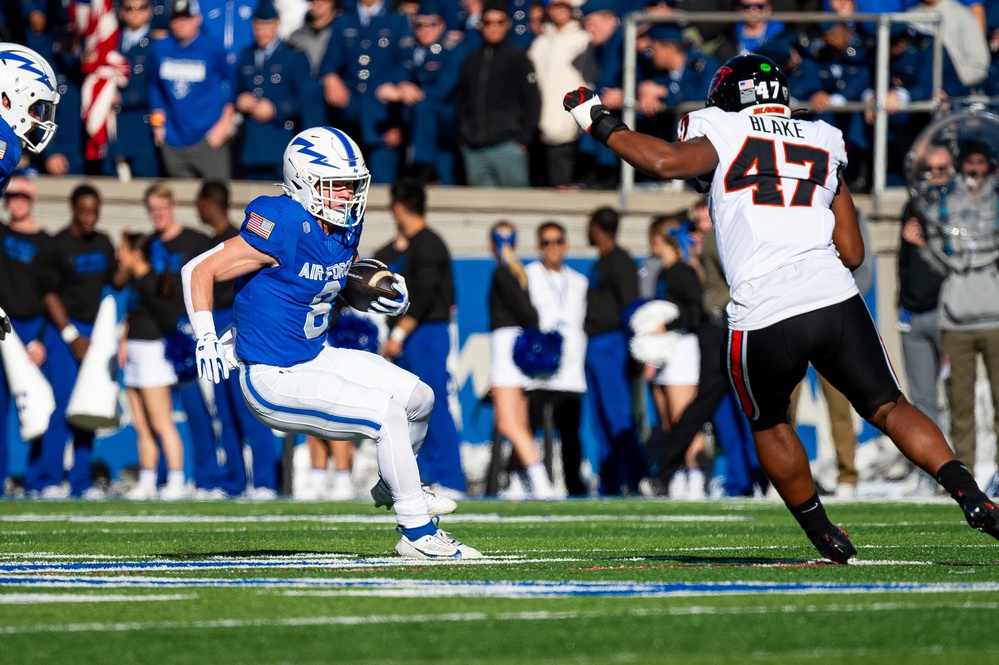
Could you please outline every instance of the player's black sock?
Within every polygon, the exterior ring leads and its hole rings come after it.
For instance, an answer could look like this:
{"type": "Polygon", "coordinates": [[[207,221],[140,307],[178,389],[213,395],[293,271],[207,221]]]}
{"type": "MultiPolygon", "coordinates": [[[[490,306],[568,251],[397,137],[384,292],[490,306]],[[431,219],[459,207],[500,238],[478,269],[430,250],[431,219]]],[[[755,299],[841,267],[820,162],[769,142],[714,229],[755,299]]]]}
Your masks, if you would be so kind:
{"type": "Polygon", "coordinates": [[[826,531],[832,525],[826,514],[825,510],[816,492],[815,494],[803,503],[797,506],[788,506],[790,511],[806,534],[810,538],[818,536],[826,531]]]}
{"type": "Polygon", "coordinates": [[[941,467],[936,474],[936,479],[959,503],[963,497],[968,496],[987,500],[987,497],[978,486],[973,476],[959,460],[952,460],[941,467]]]}

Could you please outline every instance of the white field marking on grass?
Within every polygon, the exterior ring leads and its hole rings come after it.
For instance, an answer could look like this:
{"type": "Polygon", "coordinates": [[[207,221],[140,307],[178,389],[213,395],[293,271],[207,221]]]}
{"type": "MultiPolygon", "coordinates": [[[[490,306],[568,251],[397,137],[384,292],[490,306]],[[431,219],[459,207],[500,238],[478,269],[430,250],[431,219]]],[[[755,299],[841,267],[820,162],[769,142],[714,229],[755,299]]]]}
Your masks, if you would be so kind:
{"type": "MultiPolygon", "coordinates": [[[[23,523],[27,522],[40,523],[53,522],[126,524],[130,523],[179,524],[273,523],[292,522],[315,522],[339,524],[396,524],[396,518],[392,515],[263,515],[240,516],[154,515],[100,515],[44,514],[24,513],[24,514],[0,516],[0,522],[23,523]]],[[[614,521],[623,522],[671,523],[680,522],[737,522],[752,521],[752,517],[724,515],[675,515],[653,516],[629,515],[552,515],[530,516],[503,516],[493,513],[450,515],[445,519],[449,525],[455,523],[493,523],[516,524],[602,522],[614,521]]]]}
{"type": "Polygon", "coordinates": [[[209,621],[179,621],[57,624],[51,623],[21,626],[0,626],[0,635],[60,633],[104,632],[215,629],[276,628],[310,626],[349,626],[383,624],[442,623],[493,621],[536,621],[598,619],[614,617],[638,617],[765,614],[776,612],[789,613],[835,613],[864,611],[922,611],[928,609],[960,609],[993,610],[999,607],[997,603],[940,603],[928,604],[874,603],[869,605],[861,604],[817,606],[788,605],[777,607],[768,606],[744,607],[696,606],[678,608],[634,609],[622,611],[529,611],[496,613],[474,612],[439,614],[399,615],[326,616],[267,619],[221,619],[209,621]]]}
{"type": "Polygon", "coordinates": [[[162,601],[185,600],[198,598],[196,594],[127,595],[123,594],[57,594],[35,593],[14,593],[10,594],[0,594],[0,605],[15,604],[73,603],[126,602],[162,601]]]}

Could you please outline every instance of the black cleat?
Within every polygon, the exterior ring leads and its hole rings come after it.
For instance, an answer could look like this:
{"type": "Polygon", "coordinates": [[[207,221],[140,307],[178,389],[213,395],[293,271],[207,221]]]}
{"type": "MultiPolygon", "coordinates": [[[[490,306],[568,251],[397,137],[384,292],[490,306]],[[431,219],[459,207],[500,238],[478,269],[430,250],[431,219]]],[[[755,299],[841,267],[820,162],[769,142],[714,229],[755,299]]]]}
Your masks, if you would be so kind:
{"type": "Polygon", "coordinates": [[[970,526],[999,540],[999,511],[994,503],[984,496],[977,498],[961,495],[959,492],[959,501],[967,521],[970,526]]]}
{"type": "Polygon", "coordinates": [[[809,539],[823,557],[837,564],[846,564],[852,557],[856,555],[857,551],[850,541],[847,533],[838,526],[832,525],[825,532],[809,539]]]}

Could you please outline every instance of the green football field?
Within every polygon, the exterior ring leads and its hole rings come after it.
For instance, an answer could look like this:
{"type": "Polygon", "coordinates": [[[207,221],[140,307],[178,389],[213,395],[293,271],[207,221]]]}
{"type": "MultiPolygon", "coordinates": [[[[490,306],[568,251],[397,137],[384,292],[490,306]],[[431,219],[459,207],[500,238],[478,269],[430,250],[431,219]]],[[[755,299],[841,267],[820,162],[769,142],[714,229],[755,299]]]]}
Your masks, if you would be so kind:
{"type": "Polygon", "coordinates": [[[467,501],[440,525],[488,556],[482,560],[440,563],[398,559],[392,552],[397,539],[390,514],[366,504],[240,503],[0,502],[0,663],[408,663],[823,663],[999,663],[999,542],[968,528],[953,502],[828,504],[829,515],[849,532],[860,554],[849,567],[822,563],[782,505],[766,501],[688,503],[639,500],[515,504],[467,501]]]}

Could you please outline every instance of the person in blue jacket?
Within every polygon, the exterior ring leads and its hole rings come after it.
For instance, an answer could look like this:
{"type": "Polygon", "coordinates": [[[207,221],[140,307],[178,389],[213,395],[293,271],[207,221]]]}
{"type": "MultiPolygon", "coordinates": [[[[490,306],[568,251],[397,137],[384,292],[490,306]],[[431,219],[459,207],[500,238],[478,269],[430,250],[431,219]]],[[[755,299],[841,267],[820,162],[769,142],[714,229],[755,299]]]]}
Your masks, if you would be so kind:
{"type": "Polygon", "coordinates": [[[367,159],[373,183],[388,183],[394,180],[400,164],[403,136],[399,105],[385,100],[382,95],[409,78],[406,64],[412,59],[414,40],[407,16],[392,10],[384,0],[358,0],[357,4],[335,20],[332,35],[320,69],[325,98],[332,109],[336,124],[357,139],[367,159]],[[385,89],[382,84],[393,84],[385,89]]]}
{"type": "Polygon", "coordinates": [[[278,37],[279,16],[271,0],[261,0],[253,14],[252,26],[255,44],[242,50],[238,62],[235,107],[242,115],[238,172],[243,179],[281,181],[284,159],[272,146],[287,144],[300,129],[323,124],[324,118],[323,101],[320,87],[311,75],[307,55],[291,47],[278,37]]]}
{"type": "Polygon", "coordinates": [[[113,147],[113,157],[117,163],[126,165],[132,177],[147,178],[160,178],[162,173],[158,152],[153,142],[153,133],[150,121],[149,79],[153,40],[151,34],[153,8],[150,0],[123,0],[118,11],[121,28],[120,33],[119,52],[129,60],[131,70],[127,85],[119,90],[120,100],[117,109],[117,140],[113,147]]]}

